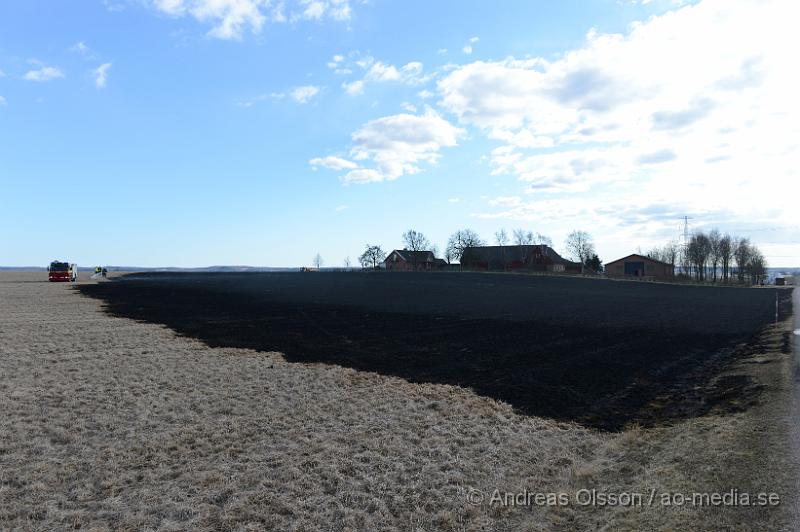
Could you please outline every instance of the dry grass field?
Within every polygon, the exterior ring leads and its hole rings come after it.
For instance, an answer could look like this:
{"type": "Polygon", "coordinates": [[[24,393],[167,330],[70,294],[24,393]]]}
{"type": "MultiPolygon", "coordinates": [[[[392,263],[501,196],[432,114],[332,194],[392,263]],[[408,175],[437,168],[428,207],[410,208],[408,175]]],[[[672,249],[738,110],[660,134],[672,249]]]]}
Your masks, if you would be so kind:
{"type": "Polygon", "coordinates": [[[84,297],[67,285],[40,282],[43,273],[0,273],[0,529],[183,530],[438,530],[789,529],[790,470],[783,454],[787,406],[781,401],[792,382],[791,366],[781,348],[787,323],[771,327],[735,371],[747,372],[765,386],[759,404],[743,412],[698,417],[655,428],[631,427],[615,434],[516,413],[509,405],[458,387],[439,384],[412,384],[402,379],[330,365],[287,362],[281,354],[211,347],[160,326],[106,315],[100,301],[84,297]],[[782,495],[782,506],[765,508],[637,506],[581,506],[575,502],[577,490],[657,492],[724,491],[735,488],[741,491],[775,491],[782,495]],[[565,492],[571,501],[565,506],[506,506],[489,503],[493,491],[565,492]]]}

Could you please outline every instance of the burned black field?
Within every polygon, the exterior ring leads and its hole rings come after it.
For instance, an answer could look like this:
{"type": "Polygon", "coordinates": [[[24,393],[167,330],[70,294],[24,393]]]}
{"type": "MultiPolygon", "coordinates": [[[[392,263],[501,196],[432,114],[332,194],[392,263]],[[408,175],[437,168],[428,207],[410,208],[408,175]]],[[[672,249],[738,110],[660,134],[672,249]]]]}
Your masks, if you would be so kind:
{"type": "Polygon", "coordinates": [[[289,361],[330,363],[419,382],[459,385],[510,404],[522,413],[581,423],[606,430],[619,430],[631,422],[649,425],[717,410],[739,410],[757,399],[758,389],[747,377],[716,377],[747,350],[733,348],[754,340],[761,329],[775,319],[776,292],[782,313],[788,313],[789,293],[781,290],[724,288],[621,282],[576,278],[494,274],[446,273],[332,273],[134,274],[109,283],[78,285],[81,293],[103,300],[114,315],[166,325],[180,334],[197,338],[214,347],[238,347],[283,352],[289,361]]]}

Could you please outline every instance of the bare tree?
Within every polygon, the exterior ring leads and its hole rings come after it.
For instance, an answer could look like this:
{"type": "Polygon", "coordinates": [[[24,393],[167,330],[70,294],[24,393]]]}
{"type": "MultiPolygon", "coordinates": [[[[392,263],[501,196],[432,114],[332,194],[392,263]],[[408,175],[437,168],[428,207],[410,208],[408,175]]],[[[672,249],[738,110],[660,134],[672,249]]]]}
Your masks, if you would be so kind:
{"type": "Polygon", "coordinates": [[[553,243],[551,238],[542,234],[537,232],[535,238],[535,242],[536,244],[545,245],[552,248],[553,247],[553,243]]]}
{"type": "Polygon", "coordinates": [[[702,232],[696,232],[691,238],[687,247],[688,258],[691,264],[695,269],[695,276],[699,281],[703,281],[706,277],[706,270],[708,261],[711,254],[711,243],[709,237],[702,232]]]}
{"type": "MultiPolygon", "coordinates": [[[[402,236],[405,248],[413,252],[427,251],[430,246],[430,241],[420,232],[411,229],[406,232],[402,236]]],[[[412,253],[412,261],[413,269],[417,270],[417,259],[418,261],[417,253],[412,253]]]]}
{"type": "Polygon", "coordinates": [[[420,232],[410,229],[402,235],[403,242],[406,248],[411,251],[426,251],[430,246],[430,241],[420,232]]]}
{"type": "Polygon", "coordinates": [[[349,256],[346,256],[343,262],[344,266],[346,269],[350,269],[352,265],[352,264],[351,260],[349,256]]]}
{"type": "Polygon", "coordinates": [[[526,246],[534,245],[535,241],[535,234],[531,231],[525,231],[524,229],[518,228],[513,231],[513,240],[515,245],[519,247],[520,258],[523,264],[527,264],[528,254],[528,248],[526,246]]]}
{"type": "Polygon", "coordinates": [[[447,246],[446,255],[448,262],[452,260],[460,261],[465,249],[469,247],[475,247],[485,245],[476,232],[470,229],[457,230],[449,239],[447,246]]]}
{"type": "Polygon", "coordinates": [[[367,243],[365,251],[359,258],[361,265],[365,268],[371,267],[376,270],[379,264],[386,258],[386,254],[379,245],[368,245],[367,243]]]}
{"type": "Polygon", "coordinates": [[[508,235],[505,229],[501,229],[495,233],[495,239],[498,246],[503,247],[508,243],[509,239],[508,235]]]}
{"type": "Polygon", "coordinates": [[[513,234],[514,244],[518,246],[532,245],[535,241],[535,238],[533,232],[520,229],[514,229],[513,234]]]}
{"type": "Polygon", "coordinates": [[[576,231],[571,232],[566,239],[565,246],[568,252],[574,260],[584,265],[589,258],[596,253],[591,236],[586,231],[576,231]]]}
{"type": "Polygon", "coordinates": [[[712,272],[712,281],[716,283],[718,267],[721,261],[721,243],[722,237],[720,233],[717,229],[713,229],[709,233],[708,237],[710,249],[709,261],[710,261],[712,272]]]}
{"type": "Polygon", "coordinates": [[[662,250],[662,262],[670,264],[674,267],[676,266],[679,257],[680,251],[680,247],[678,243],[674,240],[667,243],[662,250]]]}
{"type": "Polygon", "coordinates": [[[733,249],[731,235],[726,234],[720,238],[718,248],[719,258],[722,269],[722,278],[723,282],[727,282],[730,277],[730,267],[732,260],[733,249]]]}
{"type": "Polygon", "coordinates": [[[745,238],[740,238],[734,237],[734,244],[733,257],[736,263],[737,269],[737,277],[740,282],[744,282],[747,273],[748,267],[752,257],[753,250],[749,240],[745,238]]]}
{"type": "Polygon", "coordinates": [[[763,282],[767,274],[767,263],[762,253],[755,246],[751,246],[750,257],[747,267],[747,272],[750,278],[751,284],[758,284],[763,282]]]}

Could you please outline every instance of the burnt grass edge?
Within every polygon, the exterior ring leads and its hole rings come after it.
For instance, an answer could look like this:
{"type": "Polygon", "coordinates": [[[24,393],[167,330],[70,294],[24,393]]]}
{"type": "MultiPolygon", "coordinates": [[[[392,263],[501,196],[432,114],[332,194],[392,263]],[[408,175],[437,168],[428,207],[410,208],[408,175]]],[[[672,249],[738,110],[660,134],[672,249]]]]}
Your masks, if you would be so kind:
{"type": "MultiPolygon", "coordinates": [[[[167,326],[178,335],[198,339],[210,347],[230,347],[282,353],[288,362],[332,364],[402,378],[412,382],[456,385],[510,404],[519,414],[545,417],[607,431],[620,431],[631,425],[656,426],[711,413],[720,414],[740,412],[757,403],[763,386],[745,374],[723,375],[732,365],[753,354],[764,331],[745,335],[688,333],[678,329],[624,329],[559,323],[543,320],[517,321],[375,311],[343,306],[265,302],[241,295],[222,295],[196,287],[172,287],[167,296],[159,287],[117,282],[75,286],[83,295],[103,301],[103,311],[118,317],[167,326]]],[[[780,319],[792,316],[791,290],[780,290],[780,319]]]]}

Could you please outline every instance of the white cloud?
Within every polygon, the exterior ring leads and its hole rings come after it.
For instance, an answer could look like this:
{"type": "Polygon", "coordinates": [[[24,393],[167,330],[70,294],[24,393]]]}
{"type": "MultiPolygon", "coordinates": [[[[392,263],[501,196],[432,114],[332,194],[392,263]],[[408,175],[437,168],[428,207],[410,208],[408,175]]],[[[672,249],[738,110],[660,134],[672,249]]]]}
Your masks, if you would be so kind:
{"type": "Polygon", "coordinates": [[[39,69],[29,70],[22,78],[28,81],[45,82],[64,77],[64,73],[59,69],[54,67],[44,66],[42,65],[39,69]]]}
{"type": "Polygon", "coordinates": [[[87,59],[93,58],[94,54],[91,48],[85,44],[85,42],[81,41],[70,47],[70,51],[77,53],[87,59]]]}
{"type": "Polygon", "coordinates": [[[431,97],[434,96],[434,93],[426,89],[417,93],[418,96],[423,99],[426,99],[431,97]]]}
{"type": "Polygon", "coordinates": [[[96,88],[101,89],[105,88],[107,82],[108,72],[112,65],[111,63],[104,63],[97,68],[92,71],[96,88]]]}
{"type": "Polygon", "coordinates": [[[339,21],[348,20],[352,14],[348,0],[297,0],[290,9],[292,13],[288,18],[285,12],[287,5],[283,2],[275,2],[268,0],[151,0],[153,6],[161,12],[174,17],[191,16],[200,22],[213,25],[208,35],[222,39],[240,39],[244,31],[249,29],[253,33],[259,33],[268,20],[277,23],[301,20],[318,20],[328,18],[339,21]]]}
{"type": "Polygon", "coordinates": [[[736,200],[731,183],[755,188],[780,187],[797,175],[796,139],[800,130],[800,116],[796,102],[800,78],[791,74],[791,50],[800,43],[790,22],[800,9],[795,3],[778,0],[772,2],[708,0],[632,25],[627,35],[589,33],[584,47],[566,52],[551,60],[540,58],[467,63],[455,69],[438,82],[442,107],[456,116],[462,124],[472,125],[503,144],[492,152],[490,160],[496,174],[511,174],[526,182],[528,192],[559,191],[584,192],[599,185],[636,183],[637,194],[653,202],[659,193],[678,202],[689,186],[693,196],[706,195],[712,203],[724,205],[732,201],[745,213],[750,207],[746,194],[736,200]]]}
{"type": "Polygon", "coordinates": [[[793,21],[800,15],[800,5],[786,0],[705,0],[632,25],[625,34],[588,33],[585,46],[559,54],[555,59],[538,58],[472,62],[456,67],[437,83],[443,109],[500,144],[487,157],[494,173],[514,176],[521,180],[527,197],[514,206],[496,202],[482,216],[545,221],[563,216],[566,224],[596,227],[612,236],[663,239],[665,230],[675,224],[674,216],[696,214],[708,223],[730,224],[736,219],[751,219],[777,228],[800,224],[800,211],[785,195],[765,193],[798,183],[800,163],[800,108],[796,103],[800,79],[793,71],[793,51],[800,43],[793,21]],[[638,237],[625,226],[639,220],[647,227],[638,237]],[[636,206],[636,215],[620,215],[625,206],[636,206]],[[610,210],[595,208],[604,203],[610,210]]]}
{"type": "Polygon", "coordinates": [[[435,164],[438,159],[441,148],[455,146],[462,131],[451,124],[430,108],[423,115],[399,114],[382,118],[369,122],[352,134],[353,145],[350,152],[352,158],[356,161],[370,161],[375,168],[359,168],[350,171],[341,178],[346,183],[363,183],[396,179],[405,174],[414,174],[420,171],[419,163],[435,164]]]}
{"type": "Polygon", "coordinates": [[[294,16],[295,19],[303,18],[311,20],[319,20],[327,16],[338,21],[345,21],[350,19],[351,15],[351,8],[347,0],[300,0],[300,5],[303,13],[294,16]]]}
{"type": "MultiPolygon", "coordinates": [[[[360,95],[364,93],[365,86],[369,83],[396,82],[412,86],[424,84],[430,80],[434,74],[423,75],[424,65],[417,61],[409,62],[399,68],[394,65],[377,61],[371,56],[357,58],[354,65],[366,71],[361,79],[343,83],[342,86],[346,93],[352,96],[360,95]]],[[[328,62],[329,67],[334,68],[336,73],[350,73],[350,69],[341,68],[342,61],[328,62]]]]}
{"type": "Polygon", "coordinates": [[[5,106],[7,105],[7,101],[6,98],[0,95],[0,106],[5,106]]]}
{"type": "Polygon", "coordinates": [[[346,159],[334,156],[321,157],[310,159],[309,163],[315,171],[319,167],[340,171],[341,170],[353,170],[358,168],[358,164],[355,163],[346,159]]]}
{"type": "Polygon", "coordinates": [[[320,88],[312,85],[307,85],[294,88],[290,93],[291,98],[296,102],[303,104],[309,101],[320,92],[320,88]]]}
{"type": "Polygon", "coordinates": [[[368,122],[351,135],[353,143],[350,152],[350,160],[334,156],[310,159],[309,163],[315,170],[320,167],[341,171],[348,170],[340,179],[344,184],[378,182],[396,179],[405,174],[412,174],[421,172],[420,163],[436,164],[441,148],[455,146],[459,137],[463,132],[445,120],[429,107],[423,115],[401,114],[389,116],[368,122]],[[371,168],[361,166],[360,161],[375,166],[371,168]]]}
{"type": "Polygon", "coordinates": [[[341,212],[349,208],[349,206],[347,205],[338,205],[335,209],[336,212],[341,212]]]}
{"type": "Polygon", "coordinates": [[[401,104],[401,108],[406,111],[410,113],[415,113],[418,111],[417,110],[416,106],[408,102],[402,102],[401,104]]]}
{"type": "Polygon", "coordinates": [[[472,54],[473,50],[473,44],[477,43],[480,39],[477,37],[471,37],[468,41],[462,48],[462,52],[468,55],[472,54]]]}
{"type": "Polygon", "coordinates": [[[1,69],[0,70],[0,78],[6,77],[6,76],[5,72],[1,69]]]}
{"type": "Polygon", "coordinates": [[[355,96],[363,94],[364,90],[364,80],[357,80],[352,82],[346,82],[342,84],[342,87],[349,96],[355,96]]]}
{"type": "Polygon", "coordinates": [[[458,203],[460,202],[460,198],[456,197],[452,197],[447,199],[448,203],[458,203]]]}

